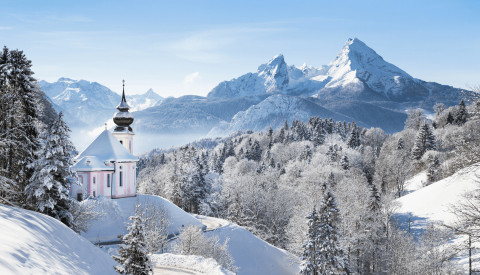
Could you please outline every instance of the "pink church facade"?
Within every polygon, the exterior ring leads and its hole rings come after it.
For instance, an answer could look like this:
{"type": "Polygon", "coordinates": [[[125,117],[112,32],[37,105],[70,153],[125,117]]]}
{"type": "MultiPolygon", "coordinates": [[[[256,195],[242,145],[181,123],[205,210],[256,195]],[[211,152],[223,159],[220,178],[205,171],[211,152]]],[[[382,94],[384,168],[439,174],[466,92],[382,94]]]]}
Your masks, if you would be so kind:
{"type": "Polygon", "coordinates": [[[113,118],[116,126],[112,133],[106,129],[82,152],[74,159],[74,165],[70,168],[77,173],[79,185],[72,185],[70,192],[71,196],[80,200],[90,197],[94,198],[101,196],[108,198],[120,198],[136,196],[136,173],[138,158],[133,155],[133,138],[134,134],[130,126],[134,119],[128,111],[129,107],[126,102],[124,90],[121,103],[117,107],[118,111],[113,118]]]}

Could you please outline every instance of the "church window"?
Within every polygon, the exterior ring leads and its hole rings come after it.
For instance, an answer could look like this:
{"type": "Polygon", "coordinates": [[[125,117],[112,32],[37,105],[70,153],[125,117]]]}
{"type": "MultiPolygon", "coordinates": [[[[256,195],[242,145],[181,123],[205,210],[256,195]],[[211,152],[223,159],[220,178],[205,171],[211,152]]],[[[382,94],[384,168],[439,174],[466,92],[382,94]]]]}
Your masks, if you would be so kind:
{"type": "Polygon", "coordinates": [[[93,197],[96,197],[96,193],[97,192],[93,191],[93,197]]]}
{"type": "Polygon", "coordinates": [[[121,140],[120,141],[120,142],[123,146],[123,141],[121,140]]]}
{"type": "Polygon", "coordinates": [[[96,182],[96,177],[94,175],[93,180],[93,184],[97,183],[96,182]]]}
{"type": "Polygon", "coordinates": [[[119,174],[119,186],[123,186],[123,178],[122,171],[120,171],[119,174]]]}
{"type": "Polygon", "coordinates": [[[107,174],[107,187],[110,187],[110,174],[107,174]]]}

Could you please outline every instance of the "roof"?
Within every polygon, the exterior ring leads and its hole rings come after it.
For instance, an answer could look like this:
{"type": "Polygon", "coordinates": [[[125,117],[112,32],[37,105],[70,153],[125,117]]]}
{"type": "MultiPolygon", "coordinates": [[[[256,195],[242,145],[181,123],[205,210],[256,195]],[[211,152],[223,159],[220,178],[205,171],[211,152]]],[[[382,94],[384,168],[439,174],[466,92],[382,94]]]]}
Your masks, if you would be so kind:
{"type": "Polygon", "coordinates": [[[100,161],[97,157],[93,156],[85,156],[77,160],[77,162],[70,168],[74,171],[106,171],[110,170],[113,171],[114,169],[113,165],[109,166],[106,165],[105,162],[100,161]]]}
{"type": "Polygon", "coordinates": [[[78,169],[84,164],[79,164],[83,161],[85,166],[87,159],[90,160],[90,165],[89,163],[88,168],[93,169],[106,168],[105,162],[125,162],[138,161],[138,157],[131,154],[108,130],[104,130],[88,147],[75,158],[78,162],[71,168],[78,169]]]}

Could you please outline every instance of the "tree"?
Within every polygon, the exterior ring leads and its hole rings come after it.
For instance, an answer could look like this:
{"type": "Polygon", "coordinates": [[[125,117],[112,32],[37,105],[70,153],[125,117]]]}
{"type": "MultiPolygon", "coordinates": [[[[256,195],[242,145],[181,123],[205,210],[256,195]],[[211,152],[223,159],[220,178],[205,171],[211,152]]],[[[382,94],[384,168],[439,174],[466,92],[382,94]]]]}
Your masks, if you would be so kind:
{"type": "Polygon", "coordinates": [[[340,220],[339,212],[334,195],[330,191],[326,190],[324,197],[319,209],[319,217],[317,238],[319,240],[317,248],[319,252],[319,274],[348,274],[348,266],[342,248],[340,247],[338,227],[340,220]]]}
{"type": "Polygon", "coordinates": [[[423,156],[426,151],[431,150],[435,150],[436,146],[435,136],[430,128],[427,123],[424,123],[423,125],[418,132],[416,137],[415,144],[412,150],[412,155],[414,159],[418,160],[423,156]]]}
{"type": "Polygon", "coordinates": [[[40,138],[43,140],[42,147],[37,152],[37,158],[30,166],[35,169],[28,186],[26,187],[25,192],[29,206],[34,210],[51,216],[61,221],[69,227],[73,226],[72,216],[70,210],[73,202],[69,195],[69,188],[72,180],[77,176],[69,170],[72,163],[72,155],[75,150],[73,145],[69,139],[69,129],[62,117],[62,113],[60,113],[49,130],[42,133],[40,138]]]}
{"type": "Polygon", "coordinates": [[[208,258],[212,258],[225,268],[234,272],[236,272],[237,268],[234,264],[233,259],[228,250],[228,245],[229,239],[227,238],[224,243],[221,243],[218,238],[219,237],[206,238],[201,229],[193,225],[189,225],[180,232],[177,242],[173,250],[178,254],[187,255],[196,255],[208,258]]]}
{"type": "Polygon", "coordinates": [[[311,213],[307,217],[308,230],[306,235],[307,239],[303,247],[304,250],[302,258],[302,268],[299,274],[308,275],[315,275],[319,274],[320,256],[319,243],[319,219],[317,211],[314,207],[311,213]]]}
{"type": "Polygon", "coordinates": [[[36,80],[32,77],[33,73],[31,69],[31,61],[26,58],[23,51],[15,50],[10,51],[5,46],[0,56],[0,174],[5,180],[1,181],[0,197],[13,203],[19,206],[25,206],[26,202],[26,197],[24,193],[25,188],[33,174],[36,167],[31,165],[36,160],[35,152],[39,149],[38,130],[39,121],[38,104],[40,93],[36,85],[36,80]]]}
{"type": "Polygon", "coordinates": [[[344,170],[348,170],[350,166],[348,156],[346,155],[344,155],[341,160],[341,166],[344,170]]]}
{"type": "Polygon", "coordinates": [[[456,113],[455,122],[458,125],[462,125],[466,122],[468,117],[468,113],[465,106],[465,103],[462,99],[461,101],[458,108],[458,109],[456,113]]]}
{"type": "Polygon", "coordinates": [[[142,222],[139,207],[137,204],[135,212],[135,215],[130,217],[130,223],[127,229],[128,233],[122,237],[122,244],[119,249],[119,256],[113,256],[113,258],[121,264],[114,267],[116,271],[122,274],[147,275],[151,273],[153,269],[148,254],[143,223],[142,222]]]}
{"type": "Polygon", "coordinates": [[[348,147],[355,149],[356,148],[360,146],[360,141],[359,130],[356,125],[355,122],[352,122],[351,132],[347,142],[348,147]]]}
{"type": "Polygon", "coordinates": [[[168,234],[169,233],[168,228],[171,224],[171,219],[168,214],[166,210],[161,206],[153,202],[145,201],[141,204],[137,204],[139,208],[139,213],[141,217],[141,223],[143,224],[145,239],[146,248],[148,253],[162,253],[165,251],[167,242],[168,234]]]}

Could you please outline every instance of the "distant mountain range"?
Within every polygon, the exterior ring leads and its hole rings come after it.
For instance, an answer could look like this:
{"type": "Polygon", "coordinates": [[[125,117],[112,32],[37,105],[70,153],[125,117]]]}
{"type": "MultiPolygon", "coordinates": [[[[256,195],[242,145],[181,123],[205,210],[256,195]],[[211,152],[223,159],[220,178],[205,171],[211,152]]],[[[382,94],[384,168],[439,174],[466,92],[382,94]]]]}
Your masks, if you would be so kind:
{"type": "MultiPolygon", "coordinates": [[[[91,82],[84,80],[74,80],[67,78],[60,78],[57,82],[51,83],[44,81],[39,81],[40,86],[52,103],[55,109],[63,112],[67,121],[71,127],[96,127],[101,126],[103,122],[111,118],[116,111],[115,108],[120,102],[121,96],[108,88],[96,82],[91,82]]],[[[127,95],[127,101],[132,107],[131,111],[139,111],[159,104],[164,98],[157,94],[150,88],[145,94],[127,95]]]]}
{"type": "MultiPolygon", "coordinates": [[[[379,127],[388,132],[394,132],[402,129],[406,116],[405,110],[413,108],[423,108],[428,112],[432,111],[435,103],[441,102],[448,106],[458,104],[461,99],[472,95],[472,92],[414,78],[401,69],[387,62],[372,49],[358,39],[348,39],[344,47],[330,64],[317,68],[305,65],[298,67],[286,63],[283,55],[277,55],[265,64],[259,66],[255,73],[248,73],[232,80],[222,82],[210,91],[207,97],[191,96],[164,99],[150,90],[142,95],[129,96],[127,101],[134,108],[135,126],[137,131],[163,134],[188,133],[218,135],[225,135],[238,130],[264,130],[282,125],[285,120],[291,121],[295,119],[306,120],[311,116],[330,117],[336,120],[355,121],[360,125],[367,127],[379,127]]],[[[100,84],[83,80],[77,81],[61,77],[56,83],[39,82],[41,86],[57,108],[65,113],[68,122],[73,125],[86,127],[101,119],[106,120],[111,118],[121,97],[100,84]]]]}

